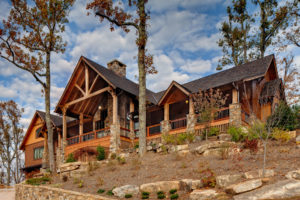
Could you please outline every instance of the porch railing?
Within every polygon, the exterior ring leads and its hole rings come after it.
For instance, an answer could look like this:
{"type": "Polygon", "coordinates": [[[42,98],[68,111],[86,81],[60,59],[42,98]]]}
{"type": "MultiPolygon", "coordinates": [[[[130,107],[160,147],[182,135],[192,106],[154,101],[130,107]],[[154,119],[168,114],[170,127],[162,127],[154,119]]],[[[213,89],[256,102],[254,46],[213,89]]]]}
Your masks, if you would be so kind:
{"type": "MultiPolygon", "coordinates": [[[[216,113],[213,119],[213,121],[216,121],[224,119],[229,117],[229,107],[225,107],[220,109],[216,112],[216,113]]],[[[201,118],[201,115],[199,114],[198,114],[197,118],[197,122],[196,120],[197,124],[205,123],[204,122],[201,118]]]]}
{"type": "Polygon", "coordinates": [[[130,129],[125,128],[121,127],[120,128],[120,135],[127,138],[130,138],[130,129]]]}
{"type": "Polygon", "coordinates": [[[67,145],[70,145],[77,144],[81,142],[85,142],[90,140],[95,139],[101,138],[107,136],[109,133],[106,131],[109,130],[109,127],[105,127],[107,128],[96,130],[97,131],[92,131],[84,134],[75,136],[70,138],[67,138],[67,145]]]}
{"type": "Polygon", "coordinates": [[[172,130],[186,127],[187,123],[187,120],[185,116],[184,118],[182,118],[174,120],[170,120],[171,128],[172,130]]]}
{"type": "Polygon", "coordinates": [[[154,125],[148,126],[147,129],[147,136],[151,136],[156,135],[161,133],[161,126],[160,124],[156,124],[154,125]]]}

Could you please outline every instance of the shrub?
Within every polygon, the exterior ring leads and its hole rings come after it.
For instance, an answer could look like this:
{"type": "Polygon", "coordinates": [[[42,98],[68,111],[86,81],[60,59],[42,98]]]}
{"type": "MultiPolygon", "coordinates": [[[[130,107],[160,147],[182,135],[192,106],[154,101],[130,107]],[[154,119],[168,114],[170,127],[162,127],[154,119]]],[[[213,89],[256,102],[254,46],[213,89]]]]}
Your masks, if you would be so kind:
{"type": "Polygon", "coordinates": [[[26,184],[33,185],[35,185],[46,184],[46,183],[51,181],[52,180],[48,177],[44,176],[45,177],[38,178],[34,178],[28,179],[26,180],[26,184]]]}
{"type": "Polygon", "coordinates": [[[62,178],[63,182],[67,182],[68,178],[69,177],[65,175],[64,174],[62,178]]]}
{"type": "Polygon", "coordinates": [[[98,186],[102,186],[104,183],[103,179],[100,177],[99,178],[98,176],[97,181],[98,186]]]}
{"type": "Polygon", "coordinates": [[[258,139],[250,139],[246,138],[244,142],[244,148],[249,149],[252,153],[256,153],[258,150],[258,139]]]}
{"type": "Polygon", "coordinates": [[[149,197],[150,193],[148,192],[142,192],[142,199],[149,199],[149,197]]]}
{"type": "Polygon", "coordinates": [[[229,155],[229,145],[225,143],[221,145],[220,150],[221,156],[223,160],[224,160],[228,159],[229,155]]]}
{"type": "Polygon", "coordinates": [[[112,159],[116,159],[117,156],[116,153],[111,153],[110,158],[112,159]]]}
{"type": "Polygon", "coordinates": [[[157,194],[157,198],[160,199],[165,199],[166,195],[165,197],[165,194],[161,193],[163,194],[157,194]]]}
{"type": "Polygon", "coordinates": [[[81,179],[78,185],[78,188],[82,188],[84,185],[84,183],[81,179]]]}
{"type": "Polygon", "coordinates": [[[117,159],[120,165],[121,163],[122,165],[126,163],[126,159],[123,157],[119,157],[118,155],[117,159]]]}
{"type": "Polygon", "coordinates": [[[171,144],[174,145],[177,143],[176,136],[175,135],[163,134],[162,137],[163,141],[167,144],[171,144]]]}
{"type": "Polygon", "coordinates": [[[200,171],[201,176],[202,178],[202,182],[204,187],[215,187],[216,185],[216,178],[214,173],[211,169],[207,168],[207,169],[200,171]]]}
{"type": "Polygon", "coordinates": [[[175,194],[177,191],[177,189],[172,189],[168,192],[171,194],[175,194]]]}
{"type": "Polygon", "coordinates": [[[191,143],[194,142],[195,138],[195,134],[191,133],[186,133],[187,137],[186,136],[187,142],[191,143]]]}
{"type": "Polygon", "coordinates": [[[132,198],[132,194],[125,194],[125,198],[132,198]]]}
{"type": "Polygon", "coordinates": [[[113,190],[110,190],[106,192],[107,195],[112,196],[114,195],[112,191],[113,190]]]}
{"type": "Polygon", "coordinates": [[[243,131],[241,127],[231,126],[230,126],[227,131],[231,136],[232,137],[232,141],[236,142],[243,141],[245,139],[246,135],[243,131]]]}
{"type": "Polygon", "coordinates": [[[139,144],[137,142],[134,147],[136,149],[140,148],[139,147],[139,144]]]}
{"type": "Polygon", "coordinates": [[[105,192],[105,190],[104,189],[100,189],[96,192],[99,194],[101,194],[105,192]]]}
{"type": "Polygon", "coordinates": [[[212,127],[209,129],[208,136],[216,136],[220,134],[220,129],[217,127],[212,127]]]}
{"type": "Polygon", "coordinates": [[[76,162],[76,158],[75,160],[74,155],[73,153],[69,154],[68,155],[68,156],[66,160],[66,163],[76,162]]]}
{"type": "Polygon", "coordinates": [[[170,197],[170,199],[178,199],[179,197],[180,196],[176,193],[177,194],[172,194],[170,197]]]}
{"type": "Polygon", "coordinates": [[[288,142],[291,138],[291,135],[286,131],[276,128],[274,128],[272,133],[271,137],[276,140],[284,143],[288,142]]]}
{"type": "Polygon", "coordinates": [[[100,160],[98,161],[103,160],[105,159],[105,150],[102,146],[98,146],[97,149],[97,154],[98,152],[97,156],[97,160],[100,160]]]}

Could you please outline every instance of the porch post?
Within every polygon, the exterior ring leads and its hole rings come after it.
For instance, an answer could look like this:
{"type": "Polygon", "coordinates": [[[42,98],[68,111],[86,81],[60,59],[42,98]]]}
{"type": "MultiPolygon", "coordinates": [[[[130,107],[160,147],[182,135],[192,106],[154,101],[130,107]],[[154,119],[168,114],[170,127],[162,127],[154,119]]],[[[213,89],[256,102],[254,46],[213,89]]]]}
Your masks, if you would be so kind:
{"type": "Polygon", "coordinates": [[[62,109],[63,115],[63,134],[62,149],[61,159],[61,163],[64,163],[65,157],[65,149],[67,145],[67,126],[66,113],[67,109],[65,107],[62,109]]]}
{"type": "Polygon", "coordinates": [[[234,87],[232,90],[232,104],[229,105],[229,123],[236,126],[241,126],[241,106],[238,100],[238,92],[234,87]]]}
{"type": "Polygon", "coordinates": [[[115,91],[113,91],[111,92],[113,104],[113,122],[111,125],[110,129],[111,133],[110,144],[110,153],[117,153],[119,149],[120,141],[120,126],[118,118],[118,96],[117,96],[115,91]]]}
{"type": "MultiPolygon", "coordinates": [[[[133,144],[135,137],[134,126],[134,122],[132,117],[130,120],[130,138],[132,142],[132,144],[133,144]]],[[[130,99],[130,113],[133,113],[134,111],[134,104],[132,99],[130,99]]]]}
{"type": "Polygon", "coordinates": [[[192,97],[190,95],[189,100],[189,114],[187,114],[187,123],[186,132],[191,133],[195,133],[196,115],[195,117],[194,106],[194,105],[192,97]]]}
{"type": "Polygon", "coordinates": [[[82,140],[81,136],[83,133],[83,113],[80,113],[79,120],[79,138],[80,136],[79,140],[81,141],[82,140]]]}
{"type": "Polygon", "coordinates": [[[164,106],[164,121],[161,122],[161,130],[162,134],[168,134],[171,129],[171,127],[169,119],[169,103],[165,103],[164,106]]]}

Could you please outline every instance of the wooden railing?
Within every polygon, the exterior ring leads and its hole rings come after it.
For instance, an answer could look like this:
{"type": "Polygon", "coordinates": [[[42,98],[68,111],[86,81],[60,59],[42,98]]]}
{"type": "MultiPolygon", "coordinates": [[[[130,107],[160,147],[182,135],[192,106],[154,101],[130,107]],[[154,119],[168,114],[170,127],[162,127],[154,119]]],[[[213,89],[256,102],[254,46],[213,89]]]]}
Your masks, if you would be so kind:
{"type": "Polygon", "coordinates": [[[120,128],[120,136],[127,137],[125,138],[130,138],[130,129],[125,128],[121,127],[120,128]]]}
{"type": "MultiPolygon", "coordinates": [[[[225,107],[220,109],[216,112],[216,113],[214,117],[213,121],[223,120],[224,119],[229,118],[229,107],[225,107]]],[[[197,115],[197,122],[196,120],[197,124],[199,124],[204,123],[202,119],[201,121],[201,115],[197,115]]]]}
{"type": "Polygon", "coordinates": [[[83,142],[90,141],[88,140],[96,139],[104,137],[108,135],[107,130],[109,130],[109,127],[105,127],[107,128],[96,130],[97,131],[92,131],[84,134],[75,136],[70,138],[67,138],[67,145],[71,145],[76,144],[83,142]]]}
{"type": "Polygon", "coordinates": [[[161,128],[160,124],[154,124],[156,125],[152,125],[147,127],[147,136],[149,136],[156,135],[161,133],[161,128]]]}
{"type": "Polygon", "coordinates": [[[186,127],[187,125],[187,120],[185,116],[184,118],[182,118],[174,120],[170,120],[171,128],[171,130],[182,128],[186,127]]]}

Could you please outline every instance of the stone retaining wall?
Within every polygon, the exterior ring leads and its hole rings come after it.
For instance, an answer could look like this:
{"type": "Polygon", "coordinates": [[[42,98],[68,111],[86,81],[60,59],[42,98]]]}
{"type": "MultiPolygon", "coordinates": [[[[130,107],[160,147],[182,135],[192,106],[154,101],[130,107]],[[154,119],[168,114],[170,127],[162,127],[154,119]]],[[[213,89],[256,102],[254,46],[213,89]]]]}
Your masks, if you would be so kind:
{"type": "Polygon", "coordinates": [[[15,200],[67,200],[114,200],[112,199],[95,195],[88,194],[71,191],[57,188],[53,188],[45,186],[36,186],[21,184],[19,184],[15,186],[15,200]]]}

